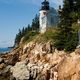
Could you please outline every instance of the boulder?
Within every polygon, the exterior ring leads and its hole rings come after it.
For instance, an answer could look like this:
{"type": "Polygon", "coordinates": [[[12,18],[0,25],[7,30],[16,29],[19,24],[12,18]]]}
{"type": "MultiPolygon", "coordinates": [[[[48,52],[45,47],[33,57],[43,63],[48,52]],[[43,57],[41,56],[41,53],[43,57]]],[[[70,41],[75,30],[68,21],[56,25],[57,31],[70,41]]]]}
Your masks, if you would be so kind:
{"type": "MultiPolygon", "coordinates": [[[[12,66],[7,66],[2,70],[0,70],[0,80],[10,80],[10,74],[11,76],[10,69],[12,66]]],[[[12,79],[11,78],[11,80],[12,80],[12,79]]]]}
{"type": "Polygon", "coordinates": [[[11,65],[15,65],[15,63],[19,61],[19,54],[17,53],[13,55],[7,60],[6,64],[11,65]]]}
{"type": "Polygon", "coordinates": [[[46,76],[41,74],[39,74],[35,80],[46,80],[46,76]]]}
{"type": "Polygon", "coordinates": [[[3,63],[4,63],[4,59],[2,58],[0,58],[0,64],[3,63]]]}
{"type": "Polygon", "coordinates": [[[0,70],[1,70],[7,66],[3,63],[1,64],[0,65],[0,70]]]}
{"type": "Polygon", "coordinates": [[[75,50],[76,55],[77,54],[80,54],[80,48],[79,48],[75,50]]]}
{"type": "Polygon", "coordinates": [[[11,72],[14,78],[15,76],[16,80],[28,80],[30,76],[29,69],[28,71],[26,64],[27,66],[27,61],[25,60],[21,62],[17,62],[16,65],[11,68],[11,72]]]}
{"type": "Polygon", "coordinates": [[[9,65],[5,67],[2,71],[2,76],[6,76],[10,75],[10,68],[13,67],[9,65]]]}
{"type": "Polygon", "coordinates": [[[25,54],[19,57],[21,61],[25,60],[27,58],[28,54],[25,54]]]}
{"type": "Polygon", "coordinates": [[[80,55],[75,55],[75,56],[70,57],[68,56],[63,59],[62,61],[59,63],[59,65],[58,65],[57,70],[58,70],[58,78],[59,80],[73,80],[73,77],[75,77],[76,79],[75,80],[80,80],[80,77],[79,76],[80,76],[79,72],[80,72],[80,69],[79,66],[80,66],[80,55]],[[78,77],[77,79],[76,77],[78,77]],[[79,79],[78,78],[79,78],[79,79]]]}

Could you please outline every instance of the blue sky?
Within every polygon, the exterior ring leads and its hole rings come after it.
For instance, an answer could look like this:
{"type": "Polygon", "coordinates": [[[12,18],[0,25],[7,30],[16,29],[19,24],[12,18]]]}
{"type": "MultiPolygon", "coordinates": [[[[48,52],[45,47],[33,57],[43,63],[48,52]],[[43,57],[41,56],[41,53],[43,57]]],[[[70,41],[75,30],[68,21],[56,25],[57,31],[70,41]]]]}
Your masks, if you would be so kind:
{"type": "MultiPolygon", "coordinates": [[[[12,46],[14,42],[15,36],[18,32],[19,29],[21,29],[29,24],[31,24],[32,20],[33,19],[35,15],[39,13],[39,8],[40,10],[41,2],[44,0],[0,0],[0,47],[5,47],[12,46]]],[[[62,0],[49,0],[51,6],[55,8],[58,8],[59,5],[62,4],[62,0]]]]}

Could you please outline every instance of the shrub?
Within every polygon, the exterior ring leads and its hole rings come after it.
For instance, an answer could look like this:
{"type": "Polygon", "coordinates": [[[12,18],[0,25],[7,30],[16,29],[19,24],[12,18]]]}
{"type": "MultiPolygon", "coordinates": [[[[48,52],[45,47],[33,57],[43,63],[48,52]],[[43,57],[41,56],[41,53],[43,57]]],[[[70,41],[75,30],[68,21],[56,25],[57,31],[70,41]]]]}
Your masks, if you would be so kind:
{"type": "Polygon", "coordinates": [[[37,31],[29,31],[24,37],[23,42],[29,42],[33,40],[36,36],[37,35],[40,33],[37,31]]]}

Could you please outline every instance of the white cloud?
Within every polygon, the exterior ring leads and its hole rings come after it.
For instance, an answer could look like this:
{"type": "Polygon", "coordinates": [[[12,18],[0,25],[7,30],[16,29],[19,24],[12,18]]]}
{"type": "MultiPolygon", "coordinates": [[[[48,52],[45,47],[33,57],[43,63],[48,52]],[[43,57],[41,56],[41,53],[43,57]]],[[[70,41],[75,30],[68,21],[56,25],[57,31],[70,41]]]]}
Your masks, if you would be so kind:
{"type": "Polygon", "coordinates": [[[14,40],[10,40],[8,41],[0,41],[0,48],[3,47],[9,47],[14,45],[14,40]]]}

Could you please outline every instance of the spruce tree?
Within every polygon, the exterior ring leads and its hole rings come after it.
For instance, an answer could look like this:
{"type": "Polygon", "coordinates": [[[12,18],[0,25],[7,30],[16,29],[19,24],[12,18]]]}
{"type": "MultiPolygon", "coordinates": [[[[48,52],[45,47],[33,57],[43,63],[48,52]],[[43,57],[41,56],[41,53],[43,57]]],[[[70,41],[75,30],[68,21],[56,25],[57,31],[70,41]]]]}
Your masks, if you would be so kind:
{"type": "Polygon", "coordinates": [[[64,4],[62,10],[60,10],[59,15],[60,15],[60,22],[58,27],[59,29],[58,29],[58,33],[56,34],[56,36],[55,36],[55,44],[54,44],[56,48],[60,50],[72,51],[71,50],[74,50],[76,48],[76,45],[77,45],[77,38],[74,38],[77,37],[77,33],[74,34],[72,27],[71,27],[73,22],[73,19],[71,15],[72,12],[74,11],[74,1],[73,0],[64,0],[64,4]],[[74,35],[75,35],[75,36],[74,35]],[[75,42],[75,43],[74,42],[75,42]],[[73,43],[74,43],[74,44],[73,43]]]}
{"type": "Polygon", "coordinates": [[[78,14],[78,19],[80,19],[80,0],[76,0],[76,10],[78,14]]]}
{"type": "Polygon", "coordinates": [[[16,34],[15,40],[14,44],[17,45],[19,45],[20,41],[21,41],[22,37],[26,37],[26,40],[29,39],[29,36],[38,34],[39,26],[39,16],[37,14],[32,21],[32,22],[31,26],[29,23],[28,26],[24,28],[24,26],[21,31],[20,28],[18,34],[16,34]],[[34,31],[34,32],[33,33],[33,31],[34,31]]]}
{"type": "Polygon", "coordinates": [[[15,42],[15,46],[18,46],[20,41],[22,37],[22,32],[19,28],[19,31],[17,35],[16,33],[15,42]]]}
{"type": "Polygon", "coordinates": [[[32,20],[32,30],[39,30],[39,16],[36,14],[35,18],[32,20]]]}

